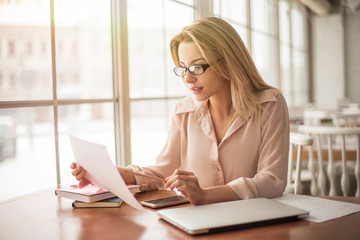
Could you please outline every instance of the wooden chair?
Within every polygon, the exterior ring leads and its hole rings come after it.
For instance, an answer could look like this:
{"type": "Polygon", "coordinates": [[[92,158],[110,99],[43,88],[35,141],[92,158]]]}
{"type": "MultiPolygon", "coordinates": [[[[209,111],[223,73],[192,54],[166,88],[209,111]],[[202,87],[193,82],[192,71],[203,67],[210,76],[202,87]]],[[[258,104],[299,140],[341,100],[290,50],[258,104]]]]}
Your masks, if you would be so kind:
{"type": "MultiPolygon", "coordinates": [[[[312,152],[312,147],[313,141],[312,137],[303,134],[291,132],[290,135],[289,154],[288,163],[288,167],[287,186],[285,192],[287,193],[302,194],[303,189],[301,176],[302,170],[302,151],[304,146],[309,146],[310,150],[309,152],[312,152]],[[297,155],[295,167],[295,171],[294,170],[294,158],[293,160],[294,149],[297,145],[297,155]],[[295,172],[295,176],[293,178],[293,172],[295,172]]],[[[313,165],[312,164],[313,158],[311,156],[311,160],[309,160],[309,166],[313,165]]]]}
{"type": "Polygon", "coordinates": [[[360,159],[359,155],[360,149],[360,127],[344,127],[322,126],[305,126],[303,125],[298,128],[299,132],[313,136],[314,138],[318,156],[318,166],[317,181],[319,190],[321,195],[326,195],[335,196],[340,194],[336,189],[336,166],[333,153],[334,145],[338,140],[340,144],[341,154],[341,173],[340,184],[343,197],[344,196],[348,196],[350,185],[350,173],[347,164],[349,162],[346,157],[346,152],[349,147],[350,142],[352,141],[354,149],[356,149],[356,159],[354,167],[354,173],[356,181],[355,197],[360,197],[360,159]],[[329,157],[327,164],[327,177],[323,166],[324,163],[322,153],[322,148],[320,138],[322,137],[326,137],[328,155],[329,157]],[[329,191],[327,191],[327,178],[329,179],[329,191]]]}

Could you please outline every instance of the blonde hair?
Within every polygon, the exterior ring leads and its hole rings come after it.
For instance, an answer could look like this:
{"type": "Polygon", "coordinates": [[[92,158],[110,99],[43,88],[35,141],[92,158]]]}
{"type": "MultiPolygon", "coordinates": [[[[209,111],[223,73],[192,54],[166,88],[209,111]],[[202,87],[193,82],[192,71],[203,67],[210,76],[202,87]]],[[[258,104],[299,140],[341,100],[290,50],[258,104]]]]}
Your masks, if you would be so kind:
{"type": "Polygon", "coordinates": [[[197,20],[191,25],[185,28],[170,41],[170,49],[173,60],[176,66],[180,66],[179,59],[178,50],[180,42],[194,42],[201,52],[206,61],[210,64],[212,68],[217,74],[230,82],[231,90],[231,97],[234,111],[233,120],[238,116],[240,116],[247,120],[249,110],[253,110],[256,117],[260,111],[260,105],[255,94],[266,89],[270,89],[274,88],[264,82],[257,69],[241,38],[233,27],[228,23],[220,18],[212,17],[208,17],[197,20]]]}

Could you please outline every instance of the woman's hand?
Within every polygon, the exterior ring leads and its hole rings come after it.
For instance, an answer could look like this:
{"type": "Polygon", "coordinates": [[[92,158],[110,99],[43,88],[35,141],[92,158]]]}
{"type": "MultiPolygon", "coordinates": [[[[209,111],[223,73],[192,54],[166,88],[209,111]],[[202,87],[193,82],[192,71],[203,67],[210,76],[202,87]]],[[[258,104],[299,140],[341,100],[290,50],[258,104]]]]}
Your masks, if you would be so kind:
{"type": "Polygon", "coordinates": [[[72,174],[72,175],[76,177],[76,178],[79,182],[79,184],[78,184],[80,188],[84,187],[91,183],[88,179],[85,178],[86,170],[82,168],[82,167],[78,165],[74,162],[72,162],[70,166],[71,169],[73,169],[72,174]]]}
{"type": "Polygon", "coordinates": [[[194,205],[204,204],[205,202],[205,191],[200,186],[197,177],[193,174],[195,173],[187,171],[176,169],[173,174],[165,179],[165,188],[169,188],[172,190],[175,188],[181,192],[182,194],[188,198],[190,202],[194,205]]]}

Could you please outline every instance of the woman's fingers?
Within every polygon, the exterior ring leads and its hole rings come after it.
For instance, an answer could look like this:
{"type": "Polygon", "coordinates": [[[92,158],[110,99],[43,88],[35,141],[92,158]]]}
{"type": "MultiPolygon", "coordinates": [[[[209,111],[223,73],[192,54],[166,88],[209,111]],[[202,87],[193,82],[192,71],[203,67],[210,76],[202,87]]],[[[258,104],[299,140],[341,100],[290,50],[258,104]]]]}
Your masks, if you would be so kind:
{"type": "Polygon", "coordinates": [[[165,185],[164,183],[165,188],[168,188],[173,189],[175,188],[179,191],[185,196],[189,198],[190,202],[196,205],[201,203],[203,200],[204,196],[204,192],[202,188],[201,189],[198,179],[194,174],[195,173],[178,169],[176,170],[175,170],[173,174],[165,179],[165,185]]]}
{"type": "Polygon", "coordinates": [[[79,182],[79,184],[78,184],[80,188],[84,187],[91,183],[90,181],[85,178],[86,170],[80,166],[78,165],[74,162],[73,161],[70,165],[70,168],[73,169],[72,174],[79,182]]]}
{"type": "Polygon", "coordinates": [[[79,183],[79,187],[81,188],[86,186],[91,183],[90,181],[84,178],[80,180],[79,183]]]}
{"type": "Polygon", "coordinates": [[[80,166],[75,166],[77,167],[73,168],[72,175],[76,177],[75,178],[80,182],[78,183],[85,182],[81,180],[86,180],[87,183],[89,181],[84,178],[84,177],[86,173],[86,170],[84,169],[80,166]]]}
{"type": "Polygon", "coordinates": [[[173,173],[173,174],[166,178],[165,181],[165,187],[169,187],[171,183],[172,183],[178,179],[187,180],[191,180],[186,178],[188,176],[195,176],[193,172],[186,171],[178,169],[176,169],[173,173]]]}
{"type": "Polygon", "coordinates": [[[178,169],[177,169],[173,172],[174,173],[165,179],[167,180],[174,177],[182,175],[185,175],[190,176],[195,174],[192,172],[182,170],[178,169]]]}
{"type": "Polygon", "coordinates": [[[82,172],[85,172],[85,168],[84,170],[81,166],[77,166],[73,169],[72,174],[72,175],[76,177],[80,174],[85,174],[82,172]]]}
{"type": "Polygon", "coordinates": [[[86,172],[83,168],[80,172],[78,172],[77,176],[76,174],[76,179],[80,181],[82,179],[83,179],[86,172]]]}
{"type": "Polygon", "coordinates": [[[75,162],[72,162],[70,165],[71,170],[72,169],[75,169],[77,165],[75,162]]]}
{"type": "Polygon", "coordinates": [[[198,179],[197,181],[197,177],[192,175],[193,176],[181,175],[177,175],[171,178],[166,181],[165,188],[171,188],[169,189],[177,188],[183,185],[197,185],[198,179]]]}

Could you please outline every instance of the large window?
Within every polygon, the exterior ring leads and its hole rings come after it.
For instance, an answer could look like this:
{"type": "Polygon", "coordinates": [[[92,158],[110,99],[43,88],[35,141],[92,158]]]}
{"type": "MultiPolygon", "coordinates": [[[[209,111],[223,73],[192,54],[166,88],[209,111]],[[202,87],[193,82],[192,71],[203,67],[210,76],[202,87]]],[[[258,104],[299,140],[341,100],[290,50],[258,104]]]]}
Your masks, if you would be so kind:
{"type": "Polygon", "coordinates": [[[0,199],[1,199],[36,190],[56,184],[56,153],[54,141],[54,117],[52,103],[53,87],[52,74],[49,2],[36,3],[31,1],[18,4],[12,1],[1,1],[0,6],[0,40],[1,44],[0,67],[1,82],[0,91],[1,108],[0,113],[0,199]]]}
{"type": "Polygon", "coordinates": [[[61,183],[66,184],[73,181],[69,167],[70,162],[74,160],[68,137],[71,134],[107,145],[112,158],[115,159],[114,108],[116,104],[116,98],[113,93],[111,16],[110,1],[90,0],[60,0],[44,1],[0,1],[0,40],[1,44],[0,67],[1,82],[0,93],[0,199],[6,198],[48,187],[61,183]]]}
{"type": "Polygon", "coordinates": [[[281,89],[290,104],[304,104],[308,101],[307,36],[305,10],[293,1],[241,0],[79,0],[9,0],[0,2],[0,201],[18,195],[61,184],[69,184],[75,181],[70,172],[69,165],[74,159],[68,136],[73,135],[106,145],[115,164],[154,165],[157,156],[166,142],[168,126],[176,102],[188,94],[182,80],[174,75],[169,43],[171,38],[196,18],[213,14],[227,20],[236,28],[253,57],[257,66],[265,81],[281,89]]]}

